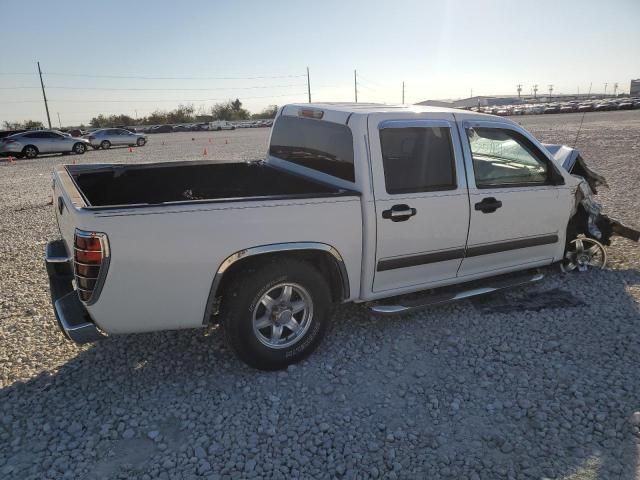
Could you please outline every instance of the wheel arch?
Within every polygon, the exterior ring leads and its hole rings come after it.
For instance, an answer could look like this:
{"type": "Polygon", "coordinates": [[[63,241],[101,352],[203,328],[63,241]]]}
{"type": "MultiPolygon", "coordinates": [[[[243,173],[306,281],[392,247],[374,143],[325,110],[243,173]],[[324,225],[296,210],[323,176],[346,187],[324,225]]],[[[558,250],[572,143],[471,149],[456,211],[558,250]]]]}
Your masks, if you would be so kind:
{"type": "Polygon", "coordinates": [[[317,242],[294,242],[263,245],[240,250],[227,257],[218,267],[213,279],[204,314],[203,324],[208,324],[211,318],[216,312],[220,296],[234,275],[249,265],[261,263],[279,258],[295,258],[304,260],[314,265],[327,280],[335,302],[342,302],[350,297],[350,289],[348,275],[344,261],[338,250],[328,244],[317,242]]]}

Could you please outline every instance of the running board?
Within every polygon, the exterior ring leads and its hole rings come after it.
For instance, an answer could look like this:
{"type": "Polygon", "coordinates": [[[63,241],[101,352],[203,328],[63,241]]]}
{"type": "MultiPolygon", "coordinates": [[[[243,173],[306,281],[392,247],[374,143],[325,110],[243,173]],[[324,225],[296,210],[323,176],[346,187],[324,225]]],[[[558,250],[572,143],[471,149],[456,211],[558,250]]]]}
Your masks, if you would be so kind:
{"type": "Polygon", "coordinates": [[[389,315],[402,314],[427,307],[452,302],[509,288],[520,286],[539,281],[545,277],[542,273],[537,272],[523,275],[506,275],[478,281],[469,282],[464,284],[434,289],[429,293],[419,292],[385,299],[385,304],[378,303],[368,306],[371,312],[381,315],[389,315]]]}

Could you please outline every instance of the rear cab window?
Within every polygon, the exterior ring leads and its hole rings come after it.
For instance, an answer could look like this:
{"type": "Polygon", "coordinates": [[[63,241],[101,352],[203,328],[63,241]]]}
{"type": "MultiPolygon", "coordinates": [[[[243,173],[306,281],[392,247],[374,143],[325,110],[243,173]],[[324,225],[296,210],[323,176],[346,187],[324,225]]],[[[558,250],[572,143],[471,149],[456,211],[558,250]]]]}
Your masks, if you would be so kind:
{"type": "Polygon", "coordinates": [[[451,137],[450,129],[445,127],[408,127],[404,128],[383,128],[379,131],[386,190],[388,194],[401,194],[448,190],[453,190],[457,189],[455,162],[451,137]]]}
{"type": "Polygon", "coordinates": [[[353,137],[350,127],[341,124],[323,120],[285,115],[280,115],[273,126],[269,155],[308,168],[351,182],[355,180],[353,137]]]}

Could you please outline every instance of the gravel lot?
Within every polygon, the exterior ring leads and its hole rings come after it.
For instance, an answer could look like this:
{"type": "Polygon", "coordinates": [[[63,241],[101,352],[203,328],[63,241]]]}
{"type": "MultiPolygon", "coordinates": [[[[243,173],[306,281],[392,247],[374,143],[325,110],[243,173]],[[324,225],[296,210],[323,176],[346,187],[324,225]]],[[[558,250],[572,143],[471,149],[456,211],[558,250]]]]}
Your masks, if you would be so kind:
{"type": "MultiPolygon", "coordinates": [[[[0,165],[0,479],[30,479],[345,478],[496,479],[500,478],[639,479],[640,412],[640,248],[625,239],[614,239],[607,271],[565,275],[553,270],[537,285],[396,318],[372,318],[364,308],[352,305],[338,308],[335,328],[318,351],[305,362],[278,373],[257,372],[240,363],[225,346],[217,328],[119,337],[81,348],[65,340],[54,322],[42,258],[45,242],[57,235],[50,199],[50,170],[61,162],[123,162],[198,159],[206,146],[209,158],[253,159],[262,157],[268,134],[267,128],[210,133],[184,133],[151,136],[149,145],[129,152],[127,148],[90,152],[83,156],[51,157],[0,165]]],[[[612,187],[599,195],[607,211],[630,223],[640,224],[640,111],[587,114],[578,144],[589,164],[608,179],[612,187]]],[[[543,141],[572,144],[581,116],[571,114],[516,118],[543,141]]]]}

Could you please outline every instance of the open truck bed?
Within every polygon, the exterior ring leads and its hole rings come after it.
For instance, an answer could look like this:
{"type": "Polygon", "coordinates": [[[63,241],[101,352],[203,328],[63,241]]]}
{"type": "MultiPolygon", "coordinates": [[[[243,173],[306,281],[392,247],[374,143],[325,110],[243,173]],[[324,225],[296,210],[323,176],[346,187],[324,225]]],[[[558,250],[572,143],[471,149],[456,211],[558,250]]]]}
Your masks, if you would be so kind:
{"type": "Polygon", "coordinates": [[[354,193],[287,171],[281,170],[262,162],[231,163],[211,161],[189,161],[182,162],[123,165],[116,164],[102,165],[67,165],[67,170],[88,207],[113,207],[158,204],[178,202],[217,200],[232,201],[254,199],[272,199],[335,196],[354,193]]]}

